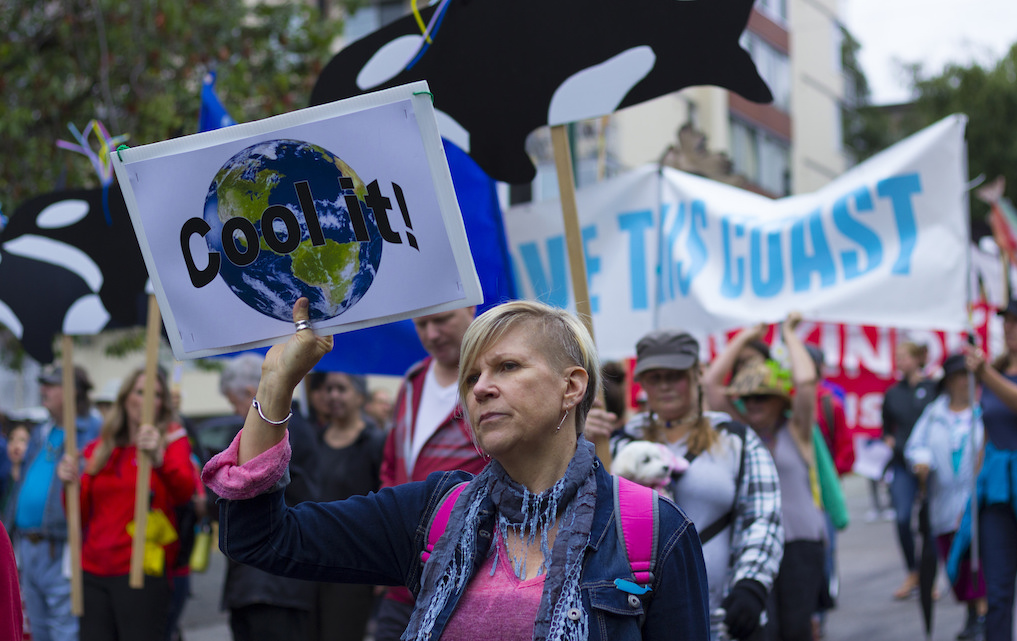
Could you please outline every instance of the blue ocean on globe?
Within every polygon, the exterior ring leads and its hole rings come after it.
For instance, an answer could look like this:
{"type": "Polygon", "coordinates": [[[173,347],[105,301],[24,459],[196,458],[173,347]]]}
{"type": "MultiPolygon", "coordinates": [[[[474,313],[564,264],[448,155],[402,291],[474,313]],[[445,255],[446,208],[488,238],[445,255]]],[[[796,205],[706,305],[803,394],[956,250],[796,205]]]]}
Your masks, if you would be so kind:
{"type": "MultiPolygon", "coordinates": [[[[333,153],[308,142],[284,139],[265,141],[248,147],[230,158],[219,170],[210,186],[205,200],[204,219],[212,229],[205,237],[209,249],[222,255],[220,275],[234,293],[249,306],[270,317],[285,321],[292,320],[292,305],[302,295],[310,300],[310,320],[317,321],[334,318],[356,304],[365,294],[373,282],[381,261],[383,243],[373,212],[363,203],[367,188],[350,167],[333,153]],[[283,254],[273,251],[265,241],[261,220],[266,208],[279,204],[292,212],[299,223],[300,243],[293,251],[283,254]],[[261,251],[250,265],[237,266],[223,253],[222,230],[225,223],[234,217],[242,217],[255,226],[261,251]],[[371,240],[357,241],[339,178],[351,178],[371,240]],[[324,245],[313,245],[295,185],[299,181],[307,182],[325,241],[324,245]]],[[[280,242],[289,240],[286,224],[277,218],[272,225],[280,242]]],[[[232,241],[239,252],[248,252],[247,237],[234,230],[232,241]]]]}

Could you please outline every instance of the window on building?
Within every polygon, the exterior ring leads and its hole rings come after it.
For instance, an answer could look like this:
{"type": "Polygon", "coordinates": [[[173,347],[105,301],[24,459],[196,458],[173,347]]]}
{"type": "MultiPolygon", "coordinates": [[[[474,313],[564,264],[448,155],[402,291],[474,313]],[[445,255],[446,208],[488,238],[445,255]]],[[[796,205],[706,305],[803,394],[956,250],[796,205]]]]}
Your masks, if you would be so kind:
{"type": "Polygon", "coordinates": [[[790,151],[787,143],[778,138],[768,134],[760,134],[759,138],[760,160],[760,172],[758,185],[770,193],[782,196],[790,194],[790,151]]]}
{"type": "Polygon", "coordinates": [[[743,176],[759,187],[775,195],[782,196],[790,193],[790,148],[786,141],[740,119],[732,118],[730,122],[731,136],[731,156],[734,172],[743,176]]]}
{"type": "Polygon", "coordinates": [[[831,39],[831,44],[832,48],[831,55],[832,63],[834,71],[838,73],[842,72],[843,66],[842,64],[844,39],[843,26],[839,23],[833,21],[832,26],[833,33],[831,39]]]}
{"type": "Polygon", "coordinates": [[[734,172],[742,175],[755,183],[759,172],[759,151],[754,129],[740,120],[732,119],[730,123],[731,133],[730,137],[731,143],[731,156],[734,172]]]}
{"type": "Polygon", "coordinates": [[[757,0],[755,5],[757,9],[772,19],[778,22],[787,23],[787,0],[757,0]]]}
{"type": "Polygon", "coordinates": [[[791,73],[789,56],[755,34],[745,31],[742,35],[740,42],[741,46],[747,50],[755,63],[759,73],[770,89],[774,97],[773,106],[785,112],[790,112],[791,88],[791,73]]]}

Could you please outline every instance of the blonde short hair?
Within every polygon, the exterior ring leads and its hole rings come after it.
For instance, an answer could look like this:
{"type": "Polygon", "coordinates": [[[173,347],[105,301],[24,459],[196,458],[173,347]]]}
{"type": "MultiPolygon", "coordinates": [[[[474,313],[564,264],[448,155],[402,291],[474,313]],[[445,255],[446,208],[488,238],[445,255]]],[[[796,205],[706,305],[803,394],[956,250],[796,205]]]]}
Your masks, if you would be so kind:
{"type": "Polygon", "coordinates": [[[582,433],[587,415],[593,404],[601,384],[600,361],[591,335],[582,322],[574,315],[564,310],[535,301],[518,300],[499,305],[488,310],[474,320],[466,331],[461,348],[458,385],[460,397],[465,399],[467,392],[466,376],[482,353],[511,330],[524,324],[532,328],[545,349],[541,350],[550,365],[561,370],[573,366],[579,366],[587,372],[589,379],[584,396],[576,408],[576,433],[582,433]]]}

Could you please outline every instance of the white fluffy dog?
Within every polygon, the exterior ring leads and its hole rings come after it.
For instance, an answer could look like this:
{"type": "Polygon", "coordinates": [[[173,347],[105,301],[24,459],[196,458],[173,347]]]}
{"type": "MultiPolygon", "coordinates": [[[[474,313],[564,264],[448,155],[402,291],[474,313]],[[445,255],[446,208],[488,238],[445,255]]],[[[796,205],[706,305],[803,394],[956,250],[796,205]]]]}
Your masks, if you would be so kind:
{"type": "Polygon", "coordinates": [[[637,439],[624,445],[613,459],[611,469],[612,473],[645,486],[650,487],[667,496],[671,496],[668,488],[673,476],[678,475],[685,471],[689,464],[686,459],[675,455],[666,445],[637,439]]]}

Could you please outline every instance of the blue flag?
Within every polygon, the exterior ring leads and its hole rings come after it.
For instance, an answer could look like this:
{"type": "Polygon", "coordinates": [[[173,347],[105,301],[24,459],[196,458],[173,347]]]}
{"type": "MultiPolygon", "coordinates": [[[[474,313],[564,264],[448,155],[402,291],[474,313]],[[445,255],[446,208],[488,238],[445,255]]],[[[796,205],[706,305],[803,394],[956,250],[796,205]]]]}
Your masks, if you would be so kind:
{"type": "Polygon", "coordinates": [[[204,132],[236,124],[220,101],[215,92],[216,71],[208,71],[204,79],[201,94],[201,102],[199,120],[199,132],[204,132]]]}

